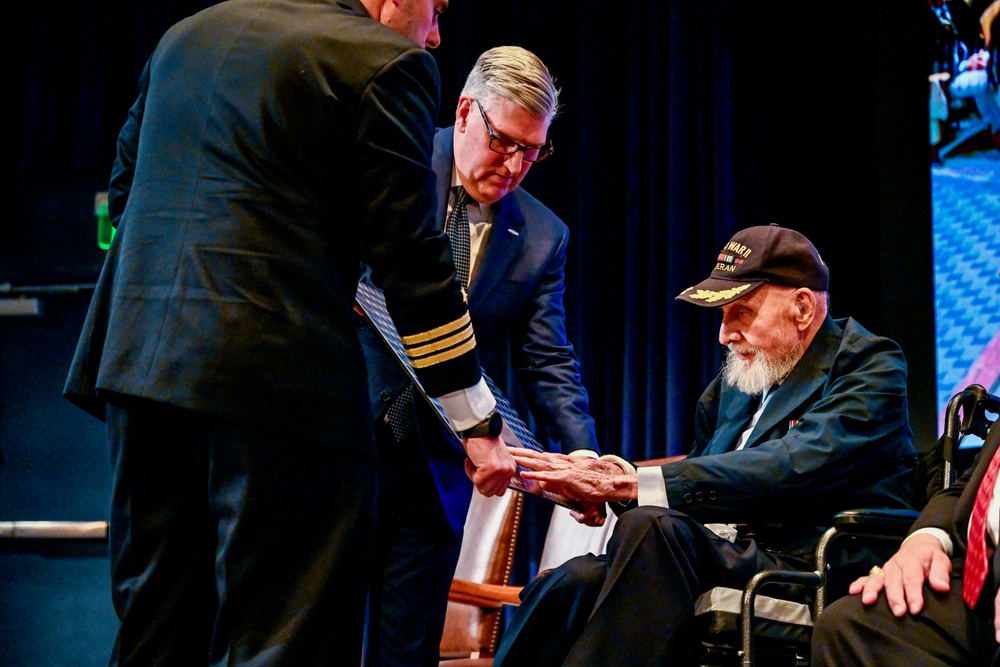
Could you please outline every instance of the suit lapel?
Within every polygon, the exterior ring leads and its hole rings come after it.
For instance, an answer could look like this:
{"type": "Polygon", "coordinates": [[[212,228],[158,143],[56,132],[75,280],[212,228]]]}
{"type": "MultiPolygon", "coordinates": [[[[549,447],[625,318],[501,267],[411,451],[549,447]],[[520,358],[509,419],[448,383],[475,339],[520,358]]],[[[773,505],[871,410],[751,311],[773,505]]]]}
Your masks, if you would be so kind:
{"type": "Polygon", "coordinates": [[[748,440],[747,447],[757,445],[782,421],[796,414],[798,407],[811,396],[825,382],[828,371],[839,348],[839,339],[844,333],[828,315],[813,342],[806,351],[802,358],[785,380],[775,391],[748,440]]]}
{"type": "Polygon", "coordinates": [[[715,455],[734,450],[737,446],[742,433],[749,425],[752,417],[759,405],[757,399],[741,392],[733,390],[721,420],[719,428],[715,432],[702,455],[715,455]]]}
{"type": "Polygon", "coordinates": [[[482,255],[477,262],[477,269],[469,289],[470,302],[479,303],[485,301],[495,286],[507,273],[510,266],[521,252],[525,237],[525,218],[516,203],[515,192],[506,196],[495,205],[492,226],[482,255]]]}
{"type": "Polygon", "coordinates": [[[445,230],[448,203],[450,195],[453,161],[453,128],[445,128],[437,131],[434,138],[434,146],[432,162],[432,168],[436,176],[437,209],[436,222],[436,227],[440,232],[445,230]]]}

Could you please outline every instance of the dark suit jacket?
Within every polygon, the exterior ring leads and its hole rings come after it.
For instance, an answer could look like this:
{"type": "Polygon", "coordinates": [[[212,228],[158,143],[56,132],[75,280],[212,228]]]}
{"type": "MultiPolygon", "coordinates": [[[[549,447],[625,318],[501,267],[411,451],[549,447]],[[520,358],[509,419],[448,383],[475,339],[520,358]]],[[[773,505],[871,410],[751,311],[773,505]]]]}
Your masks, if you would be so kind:
{"type": "MultiPolygon", "coordinates": [[[[362,352],[355,332],[352,305],[362,260],[372,267],[402,334],[417,334],[463,318],[467,311],[454,278],[446,236],[435,232],[431,145],[439,95],[438,71],[432,57],[410,40],[372,19],[358,0],[229,0],[174,25],[161,40],[142,74],[139,96],[120,135],[108,203],[118,231],[107,258],[65,389],[68,396],[99,416],[103,412],[98,390],[144,397],[252,425],[280,425],[305,436],[373,453],[371,427],[355,417],[368,412],[362,352]]],[[[436,395],[475,384],[481,376],[474,350],[421,371],[425,386],[436,395]]]]}
{"type": "MultiPolygon", "coordinates": [[[[563,303],[565,254],[569,236],[568,227],[544,205],[520,187],[496,203],[493,226],[469,288],[469,307],[476,333],[477,346],[484,369],[504,393],[516,399],[521,390],[538,425],[542,444],[548,436],[559,443],[563,452],[581,449],[599,450],[593,421],[588,412],[587,394],[581,382],[579,362],[567,338],[563,303]]],[[[464,453],[459,443],[449,439],[424,402],[417,402],[421,442],[429,459],[449,519],[457,531],[464,524],[472,487],[464,472],[464,453]]],[[[376,419],[382,418],[390,400],[406,385],[406,378],[375,333],[367,330],[363,340],[369,368],[369,385],[376,419]]],[[[453,129],[440,129],[435,135],[433,161],[438,199],[437,227],[444,230],[453,164],[453,129]]]]}
{"type": "MultiPolygon", "coordinates": [[[[911,528],[911,532],[928,527],[939,528],[948,533],[951,538],[954,549],[952,556],[954,560],[964,562],[967,547],[968,527],[976,496],[988,466],[1000,445],[1000,425],[993,425],[973,465],[951,486],[935,494],[929,501],[911,528]]],[[[1000,558],[994,557],[993,572],[1000,572],[1000,558]]]]}
{"type": "Polygon", "coordinates": [[[828,317],[798,364],[774,393],[743,450],[732,451],[760,403],[716,378],[701,396],[696,413],[696,439],[689,458],[662,466],[670,506],[705,522],[742,523],[761,545],[782,553],[808,557],[835,512],[853,508],[905,508],[911,505],[914,462],[906,399],[906,364],[901,350],[893,341],[872,335],[852,319],[834,320],[828,317]]]}
{"type": "MultiPolygon", "coordinates": [[[[991,428],[973,465],[953,485],[933,495],[911,528],[910,533],[923,528],[939,528],[948,533],[953,545],[953,578],[963,572],[968,540],[968,528],[976,497],[988,466],[1000,447],[1000,421],[996,421],[991,428]]],[[[991,565],[994,585],[991,596],[995,597],[1000,586],[1000,548],[995,552],[991,565]]],[[[1000,665],[1000,649],[996,649],[992,665],[1000,665]]],[[[953,581],[952,586],[961,586],[961,582],[953,581]]],[[[985,597],[988,593],[984,590],[981,595],[985,597]]]]}
{"type": "Polygon", "coordinates": [[[939,20],[933,10],[928,5],[925,16],[925,29],[929,39],[924,42],[930,45],[929,60],[929,71],[949,71],[953,76],[958,74],[956,67],[960,61],[966,59],[983,46],[979,18],[985,8],[976,3],[976,7],[972,8],[963,0],[946,0],[946,5],[955,27],[955,31],[949,31],[939,20]]]}

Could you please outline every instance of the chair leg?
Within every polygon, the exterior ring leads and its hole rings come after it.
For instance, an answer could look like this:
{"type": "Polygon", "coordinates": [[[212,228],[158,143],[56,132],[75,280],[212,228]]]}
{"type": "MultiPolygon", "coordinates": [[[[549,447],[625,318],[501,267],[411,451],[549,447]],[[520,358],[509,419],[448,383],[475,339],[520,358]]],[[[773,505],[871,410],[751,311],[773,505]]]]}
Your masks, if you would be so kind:
{"type": "Polygon", "coordinates": [[[951,141],[938,149],[938,159],[943,161],[945,157],[963,143],[974,136],[982,132],[991,130],[988,122],[980,120],[972,124],[958,133],[956,137],[951,141]]]}

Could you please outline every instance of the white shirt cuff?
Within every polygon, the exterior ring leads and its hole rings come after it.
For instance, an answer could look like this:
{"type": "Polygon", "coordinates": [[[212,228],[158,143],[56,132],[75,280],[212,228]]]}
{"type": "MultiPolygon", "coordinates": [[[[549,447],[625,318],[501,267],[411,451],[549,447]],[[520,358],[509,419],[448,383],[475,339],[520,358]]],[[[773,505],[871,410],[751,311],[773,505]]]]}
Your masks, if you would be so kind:
{"type": "Polygon", "coordinates": [[[599,455],[595,451],[588,449],[580,449],[569,452],[568,456],[582,456],[590,458],[597,459],[599,455]]]}
{"type": "Polygon", "coordinates": [[[738,531],[735,524],[707,523],[703,525],[719,537],[728,541],[734,543],[738,536],[738,531]]]}
{"type": "Polygon", "coordinates": [[[916,535],[923,534],[931,535],[940,541],[945,551],[950,558],[953,554],[953,544],[948,533],[944,530],[937,528],[929,527],[916,530],[905,539],[903,543],[916,535]]]}
{"type": "Polygon", "coordinates": [[[605,460],[613,462],[621,468],[624,474],[632,474],[636,473],[636,466],[621,457],[611,454],[607,454],[599,457],[599,460],[605,460]]]}
{"type": "Polygon", "coordinates": [[[446,394],[438,398],[444,411],[455,430],[460,431],[468,429],[483,421],[488,414],[496,407],[496,401],[486,384],[485,379],[480,378],[479,382],[471,387],[446,394]]]}
{"type": "Polygon", "coordinates": [[[669,504],[667,496],[663,474],[660,466],[641,466],[637,468],[638,490],[638,502],[640,506],[650,505],[669,508],[669,504]]]}

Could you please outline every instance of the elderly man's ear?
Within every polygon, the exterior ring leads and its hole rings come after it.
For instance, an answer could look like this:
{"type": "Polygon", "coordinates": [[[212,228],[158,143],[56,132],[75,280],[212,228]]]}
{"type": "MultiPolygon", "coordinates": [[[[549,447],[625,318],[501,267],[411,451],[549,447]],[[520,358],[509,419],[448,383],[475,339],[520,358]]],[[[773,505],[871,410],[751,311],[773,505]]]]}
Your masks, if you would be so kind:
{"type": "Polygon", "coordinates": [[[793,293],[791,303],[793,318],[799,331],[806,330],[812,322],[816,314],[816,296],[814,292],[807,288],[799,288],[793,293]]]}

